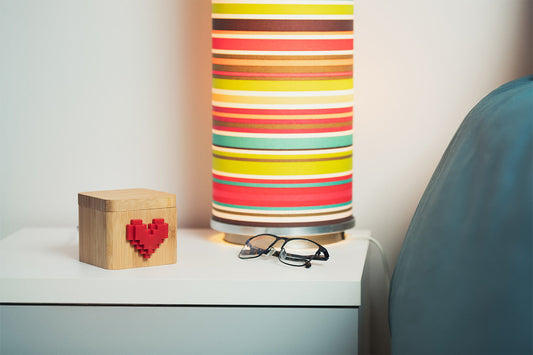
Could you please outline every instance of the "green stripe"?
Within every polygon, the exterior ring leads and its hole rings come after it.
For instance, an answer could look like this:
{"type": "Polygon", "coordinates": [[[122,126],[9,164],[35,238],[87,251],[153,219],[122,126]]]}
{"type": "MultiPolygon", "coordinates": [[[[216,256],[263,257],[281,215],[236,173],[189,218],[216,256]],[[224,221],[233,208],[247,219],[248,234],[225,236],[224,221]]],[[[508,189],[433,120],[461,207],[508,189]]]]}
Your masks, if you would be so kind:
{"type": "Polygon", "coordinates": [[[319,4],[321,5],[297,4],[212,4],[212,13],[231,14],[264,14],[287,15],[349,15],[353,14],[353,5],[329,5],[319,4]]]}
{"type": "Polygon", "coordinates": [[[310,149],[333,148],[351,146],[353,142],[353,138],[352,134],[343,136],[331,137],[303,138],[258,138],[244,137],[222,136],[224,135],[213,134],[213,144],[217,146],[238,148],[259,149],[281,149],[285,150],[300,149],[310,149]]]}
{"type": "Polygon", "coordinates": [[[353,89],[353,79],[311,80],[293,81],[289,80],[285,81],[253,80],[223,79],[217,78],[213,78],[213,88],[222,89],[246,91],[317,91],[340,90],[353,89]]]}
{"type": "MultiPolygon", "coordinates": [[[[257,210],[280,211],[288,211],[307,210],[311,210],[324,209],[340,207],[350,205],[351,201],[345,203],[329,205],[314,206],[304,207],[267,207],[247,206],[227,204],[214,201],[215,204],[220,206],[250,210],[257,210]]],[[[231,214],[231,211],[225,211],[223,212],[231,214]]]]}
{"type": "Polygon", "coordinates": [[[249,183],[241,182],[229,181],[213,178],[213,181],[222,184],[227,185],[249,187],[276,188],[300,188],[315,187],[332,186],[345,184],[350,183],[353,179],[349,179],[343,180],[330,182],[314,183],[309,183],[287,184],[265,183],[249,183]]]}

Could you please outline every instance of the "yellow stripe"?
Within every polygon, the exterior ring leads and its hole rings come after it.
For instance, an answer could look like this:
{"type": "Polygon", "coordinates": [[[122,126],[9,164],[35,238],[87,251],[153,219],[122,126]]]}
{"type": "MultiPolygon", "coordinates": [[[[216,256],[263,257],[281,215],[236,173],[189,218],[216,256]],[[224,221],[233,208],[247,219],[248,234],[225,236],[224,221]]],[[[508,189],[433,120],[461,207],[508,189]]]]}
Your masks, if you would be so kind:
{"type": "Polygon", "coordinates": [[[264,14],[287,15],[349,15],[353,14],[353,5],[330,5],[288,4],[212,4],[212,12],[222,14],[264,14]]]}
{"type": "Polygon", "coordinates": [[[249,80],[227,79],[213,78],[213,88],[234,90],[263,91],[316,91],[339,90],[353,89],[353,79],[319,80],[286,81],[273,81],[263,80],[259,81],[249,80]]]}
{"type": "Polygon", "coordinates": [[[213,158],[213,169],[223,172],[230,173],[248,174],[257,175],[311,175],[336,173],[348,171],[352,170],[352,158],[313,162],[257,162],[229,160],[213,158]]]}

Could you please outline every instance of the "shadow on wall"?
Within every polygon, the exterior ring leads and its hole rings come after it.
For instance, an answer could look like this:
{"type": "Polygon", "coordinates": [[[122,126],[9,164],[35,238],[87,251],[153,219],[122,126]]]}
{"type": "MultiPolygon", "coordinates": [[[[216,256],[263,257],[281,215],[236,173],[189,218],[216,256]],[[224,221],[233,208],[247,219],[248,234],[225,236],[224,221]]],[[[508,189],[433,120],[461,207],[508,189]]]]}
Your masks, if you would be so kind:
{"type": "MultiPolygon", "coordinates": [[[[179,127],[186,130],[188,134],[176,133],[181,138],[178,144],[178,161],[182,162],[174,176],[181,176],[183,184],[177,188],[177,195],[178,217],[184,213],[189,215],[185,218],[187,225],[182,227],[208,227],[210,215],[212,186],[211,179],[211,0],[188,0],[181,4],[181,8],[187,15],[180,14],[180,18],[186,19],[179,24],[180,42],[184,46],[180,55],[183,67],[179,69],[179,76],[178,80],[184,106],[177,109],[181,116],[175,119],[181,120],[179,127]]],[[[178,222],[183,218],[178,218],[178,222]]]]}

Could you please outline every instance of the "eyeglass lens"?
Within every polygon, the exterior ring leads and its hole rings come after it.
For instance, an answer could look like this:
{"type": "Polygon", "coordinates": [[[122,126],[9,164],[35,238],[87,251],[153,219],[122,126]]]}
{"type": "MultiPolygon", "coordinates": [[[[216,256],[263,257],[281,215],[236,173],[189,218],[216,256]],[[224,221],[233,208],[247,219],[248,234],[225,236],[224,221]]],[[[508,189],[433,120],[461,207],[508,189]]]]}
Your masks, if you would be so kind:
{"type": "MultiPolygon", "coordinates": [[[[307,266],[320,249],[319,245],[310,240],[297,238],[295,239],[289,239],[284,243],[278,256],[279,260],[289,265],[296,266],[307,266]]],[[[243,259],[254,258],[264,254],[268,253],[270,248],[280,239],[284,240],[284,238],[279,238],[272,235],[264,234],[266,235],[259,235],[249,239],[245,244],[240,252],[239,257],[243,259]]]]}
{"type": "Polygon", "coordinates": [[[277,239],[275,236],[269,235],[260,235],[255,237],[248,240],[243,247],[239,255],[239,257],[244,259],[249,258],[254,258],[259,256],[267,252],[267,251],[277,239]]]}
{"type": "Polygon", "coordinates": [[[283,247],[280,253],[279,258],[284,263],[295,266],[303,266],[307,264],[315,255],[319,250],[319,246],[311,241],[302,239],[293,239],[286,242],[283,247]]]}

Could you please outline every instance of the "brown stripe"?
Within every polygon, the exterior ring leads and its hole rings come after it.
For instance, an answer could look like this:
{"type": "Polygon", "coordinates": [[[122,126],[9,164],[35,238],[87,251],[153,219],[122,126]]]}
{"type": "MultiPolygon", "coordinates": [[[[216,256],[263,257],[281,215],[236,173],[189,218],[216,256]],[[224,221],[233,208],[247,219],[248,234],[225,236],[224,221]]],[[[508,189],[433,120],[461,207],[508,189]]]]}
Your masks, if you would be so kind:
{"type": "Polygon", "coordinates": [[[341,210],[329,212],[315,213],[288,214],[271,214],[253,213],[237,212],[224,210],[219,208],[213,207],[213,210],[223,213],[228,213],[228,214],[244,216],[259,217],[298,217],[321,216],[328,215],[346,212],[352,210],[351,207],[341,210]]]}
{"type": "Polygon", "coordinates": [[[285,77],[265,77],[237,76],[223,75],[213,74],[213,78],[227,79],[238,80],[266,81],[303,81],[326,80],[332,80],[349,79],[353,78],[353,75],[337,76],[303,77],[293,77],[289,76],[285,77]]]}
{"type": "Polygon", "coordinates": [[[216,216],[212,216],[212,219],[223,223],[237,225],[249,226],[272,227],[300,227],[317,226],[334,224],[339,223],[347,222],[353,219],[353,216],[338,219],[322,221],[314,222],[285,223],[276,223],[258,222],[240,221],[221,218],[216,216]]]}
{"type": "MultiPolygon", "coordinates": [[[[342,146],[331,148],[318,148],[306,149],[308,148],[302,149],[289,149],[292,151],[296,151],[296,152],[300,151],[304,152],[316,150],[314,151],[320,151],[328,149],[346,148],[353,147],[352,145],[348,145],[346,146],[342,146]]],[[[263,148],[255,148],[249,150],[254,151],[276,151],[285,152],[286,150],[287,149],[283,149],[263,148]]],[[[220,145],[217,145],[213,144],[213,147],[218,148],[235,148],[233,147],[228,147],[220,145]]]]}
{"type": "Polygon", "coordinates": [[[351,127],[352,123],[351,120],[346,122],[340,122],[317,124],[265,124],[243,123],[227,122],[223,121],[213,120],[213,125],[218,126],[226,127],[245,128],[270,129],[315,129],[320,128],[347,127],[351,127]]]}
{"type": "Polygon", "coordinates": [[[332,72],[344,72],[353,71],[353,65],[342,65],[320,66],[248,66],[235,66],[214,64],[212,69],[217,71],[236,72],[244,72],[267,73],[309,73],[332,72]]]}
{"type": "Polygon", "coordinates": [[[248,158],[232,157],[224,156],[213,154],[213,157],[218,159],[238,161],[256,162],[260,162],[285,163],[289,162],[291,163],[304,162],[308,162],[329,161],[347,159],[352,157],[352,154],[342,156],[327,158],[300,159],[260,159],[248,158]]]}
{"type": "Polygon", "coordinates": [[[236,54],[227,54],[213,53],[212,56],[216,58],[239,59],[248,59],[271,60],[323,60],[346,59],[353,59],[353,54],[337,55],[280,55],[258,55],[236,54]]]}
{"type": "Polygon", "coordinates": [[[302,31],[307,32],[312,31],[316,31],[320,32],[325,31],[353,31],[353,20],[294,20],[272,19],[265,20],[261,19],[212,19],[212,26],[214,30],[256,31],[290,31],[288,32],[302,31]]]}

